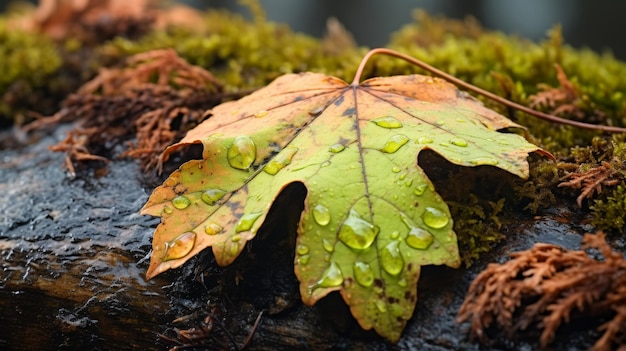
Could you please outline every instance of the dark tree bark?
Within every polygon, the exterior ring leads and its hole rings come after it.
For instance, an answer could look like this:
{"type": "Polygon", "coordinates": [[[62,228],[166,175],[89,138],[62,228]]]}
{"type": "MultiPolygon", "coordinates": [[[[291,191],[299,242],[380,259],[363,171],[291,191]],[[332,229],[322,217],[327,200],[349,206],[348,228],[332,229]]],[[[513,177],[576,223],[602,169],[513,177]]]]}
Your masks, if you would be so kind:
{"type": "MultiPolygon", "coordinates": [[[[293,246],[298,210],[306,190],[301,186],[292,186],[280,199],[289,206],[276,206],[277,216],[286,219],[265,230],[265,235],[252,241],[242,256],[232,266],[221,268],[216,265],[210,252],[203,252],[179,269],[165,273],[148,283],[144,278],[152,233],[159,219],[137,215],[152,188],[144,184],[138,165],[130,161],[117,160],[80,171],[77,179],[69,179],[62,167],[64,155],[49,152],[46,147],[63,138],[63,131],[27,147],[0,151],[0,236],[0,350],[165,350],[178,344],[196,345],[198,349],[238,349],[253,335],[247,346],[249,350],[443,350],[478,349],[478,345],[467,338],[463,327],[455,324],[456,314],[471,280],[489,262],[505,260],[509,252],[528,248],[536,241],[552,242],[571,248],[578,248],[581,231],[557,219],[562,213],[524,222],[522,217],[505,225],[507,240],[472,268],[455,270],[443,267],[424,267],[418,289],[419,299],[415,314],[397,345],[391,345],[371,331],[362,331],[337,293],[332,294],[311,308],[299,301],[297,281],[293,272],[293,246]],[[193,339],[190,327],[194,327],[200,337],[193,339]],[[261,311],[260,324],[254,329],[254,324],[261,311]],[[179,335],[174,328],[186,331],[179,335]]],[[[586,348],[593,343],[593,335],[579,333],[557,340],[555,349],[586,348]]],[[[493,342],[492,349],[535,348],[537,342],[531,337],[517,343],[493,342]]]]}

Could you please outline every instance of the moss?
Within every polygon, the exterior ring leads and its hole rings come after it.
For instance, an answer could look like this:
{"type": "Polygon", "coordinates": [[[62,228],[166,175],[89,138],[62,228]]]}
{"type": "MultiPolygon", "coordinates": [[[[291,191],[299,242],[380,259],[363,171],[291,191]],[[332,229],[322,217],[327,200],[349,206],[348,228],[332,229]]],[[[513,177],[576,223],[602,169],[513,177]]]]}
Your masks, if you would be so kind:
{"type": "MultiPolygon", "coordinates": [[[[622,92],[626,90],[626,65],[609,54],[598,54],[588,50],[577,50],[565,44],[559,26],[549,31],[547,39],[538,44],[521,38],[483,29],[473,20],[456,21],[443,18],[433,18],[418,10],[414,16],[416,22],[406,26],[394,34],[388,46],[422,60],[479,87],[506,97],[521,104],[528,105],[530,96],[540,92],[542,86],[557,86],[555,63],[561,66],[579,93],[578,106],[590,118],[590,122],[626,126],[626,100],[622,92]]],[[[540,144],[552,152],[566,155],[570,147],[587,144],[597,133],[552,124],[524,114],[519,113],[511,117],[527,127],[540,144]]],[[[415,68],[391,59],[380,59],[374,73],[378,75],[401,74],[416,72],[415,68]]],[[[493,102],[485,101],[488,106],[506,115],[509,111],[493,102]]]]}
{"type": "Polygon", "coordinates": [[[616,231],[623,232],[626,222],[626,184],[623,182],[617,186],[603,199],[594,200],[594,205],[590,206],[592,213],[592,224],[599,229],[607,231],[616,231]]]}
{"type": "Polygon", "coordinates": [[[50,83],[50,79],[58,70],[62,63],[60,55],[53,42],[44,36],[23,31],[8,27],[6,21],[0,19],[0,65],[0,111],[0,118],[13,118],[24,110],[19,108],[19,103],[25,97],[40,89],[47,89],[50,83]]]}
{"type": "Polygon", "coordinates": [[[118,57],[161,48],[174,48],[179,55],[192,64],[211,70],[226,86],[228,90],[252,88],[264,86],[280,75],[287,73],[310,71],[320,72],[346,79],[354,75],[360,59],[365,52],[365,48],[346,48],[344,52],[338,55],[326,55],[321,41],[312,37],[294,32],[287,26],[257,19],[253,22],[247,21],[241,16],[224,11],[211,10],[204,14],[204,26],[192,29],[175,28],[154,31],[136,41],[118,38],[102,47],[102,52],[111,57],[118,57]]]}
{"type": "Polygon", "coordinates": [[[499,232],[502,225],[498,216],[500,216],[505,203],[505,198],[502,198],[495,202],[482,199],[470,193],[466,202],[448,201],[452,217],[455,218],[454,229],[457,235],[460,254],[465,265],[467,267],[480,258],[483,253],[490,251],[493,246],[501,241],[505,237],[499,232]]]}

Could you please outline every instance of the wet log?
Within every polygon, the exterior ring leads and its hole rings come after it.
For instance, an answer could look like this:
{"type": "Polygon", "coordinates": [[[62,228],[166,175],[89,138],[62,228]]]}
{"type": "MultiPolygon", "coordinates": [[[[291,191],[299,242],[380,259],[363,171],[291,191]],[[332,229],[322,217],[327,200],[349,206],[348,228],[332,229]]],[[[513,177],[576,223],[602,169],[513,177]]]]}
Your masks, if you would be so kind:
{"type": "MultiPolygon", "coordinates": [[[[517,220],[505,224],[506,241],[470,269],[451,269],[443,267],[425,267],[418,287],[419,299],[415,314],[398,344],[390,344],[371,331],[363,331],[350,315],[338,294],[332,294],[311,308],[300,303],[293,267],[293,225],[288,222],[265,237],[253,240],[241,258],[228,268],[217,267],[209,251],[202,253],[179,269],[163,274],[148,283],[144,278],[152,233],[159,220],[137,214],[152,188],[144,182],[137,163],[126,160],[113,160],[102,168],[85,169],[74,179],[70,179],[63,167],[64,155],[48,151],[47,147],[64,137],[60,130],[38,142],[21,148],[0,150],[0,225],[0,350],[166,350],[177,345],[195,349],[235,350],[244,347],[250,350],[441,350],[478,349],[477,344],[468,339],[463,327],[455,323],[456,314],[471,280],[490,262],[506,260],[508,252],[530,248],[535,241],[550,242],[570,248],[579,247],[581,230],[559,219],[562,213],[548,214],[539,219],[517,220]]],[[[593,332],[558,338],[554,349],[585,349],[593,343],[593,332]]],[[[534,338],[512,342],[496,341],[484,349],[532,349],[538,346],[534,338]]]]}

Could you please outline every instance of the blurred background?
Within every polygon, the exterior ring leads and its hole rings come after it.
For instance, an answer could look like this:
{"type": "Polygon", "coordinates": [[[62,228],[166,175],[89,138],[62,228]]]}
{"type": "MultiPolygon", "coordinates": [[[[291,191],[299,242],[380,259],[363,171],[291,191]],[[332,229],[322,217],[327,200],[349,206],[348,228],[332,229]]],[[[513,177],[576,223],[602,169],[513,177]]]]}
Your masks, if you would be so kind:
{"type": "MultiPolygon", "coordinates": [[[[411,14],[413,8],[423,8],[431,14],[441,14],[453,18],[463,18],[468,15],[475,16],[486,28],[501,30],[510,34],[516,34],[537,41],[544,38],[546,31],[556,24],[561,24],[566,42],[577,48],[588,47],[598,52],[611,51],[619,59],[626,60],[626,41],[623,36],[626,32],[626,2],[609,0],[432,0],[261,0],[269,20],[288,24],[295,30],[319,37],[324,33],[327,18],[336,17],[354,36],[358,44],[370,47],[384,46],[388,41],[391,33],[412,20],[411,14]]],[[[163,0],[169,3],[176,2],[184,3],[199,8],[225,8],[246,14],[246,10],[235,0],[163,0]]],[[[4,9],[11,0],[0,0],[0,10],[4,9]]]]}

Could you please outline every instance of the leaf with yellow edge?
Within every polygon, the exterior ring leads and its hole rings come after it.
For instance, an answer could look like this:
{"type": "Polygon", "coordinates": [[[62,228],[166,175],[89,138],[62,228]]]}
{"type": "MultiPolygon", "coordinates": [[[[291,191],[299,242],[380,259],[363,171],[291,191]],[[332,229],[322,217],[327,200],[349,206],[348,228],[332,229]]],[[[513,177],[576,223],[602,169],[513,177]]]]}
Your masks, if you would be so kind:
{"type": "Polygon", "coordinates": [[[304,73],[281,76],[266,87],[237,101],[224,103],[213,110],[211,117],[187,134],[185,138],[168,149],[168,153],[191,144],[203,144],[203,158],[185,163],[154,191],[141,212],[163,218],[154,235],[153,249],[148,278],[180,265],[205,248],[211,247],[219,265],[227,265],[237,258],[247,241],[252,240],[263,223],[274,200],[288,184],[300,181],[308,190],[299,224],[295,264],[303,301],[310,306],[332,291],[339,291],[362,327],[375,330],[390,341],[397,341],[416,304],[420,266],[433,264],[457,267],[460,262],[452,218],[447,206],[417,163],[417,154],[426,149],[436,152],[454,164],[465,166],[492,165],[524,178],[528,176],[527,153],[541,150],[518,135],[498,130],[520,126],[485,107],[472,97],[440,79],[417,75],[376,78],[350,84],[324,74],[304,73]]]}

